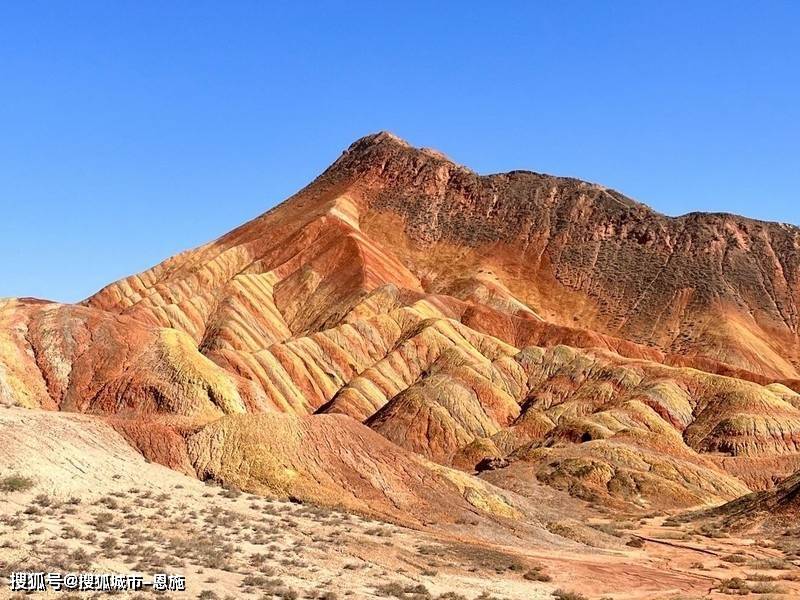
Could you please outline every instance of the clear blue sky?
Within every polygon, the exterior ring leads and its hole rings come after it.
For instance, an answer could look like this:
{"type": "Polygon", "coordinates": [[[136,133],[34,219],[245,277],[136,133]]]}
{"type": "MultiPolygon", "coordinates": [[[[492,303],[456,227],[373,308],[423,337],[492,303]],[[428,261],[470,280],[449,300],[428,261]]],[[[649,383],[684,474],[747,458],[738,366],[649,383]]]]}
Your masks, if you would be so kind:
{"type": "Polygon", "coordinates": [[[671,215],[700,210],[736,212],[763,219],[800,223],[800,206],[795,181],[800,171],[800,2],[423,2],[372,2],[271,3],[267,2],[2,2],[0,10],[0,296],[29,295],[65,301],[81,300],[103,285],[219,235],[267,209],[310,181],[356,138],[376,130],[388,129],[415,144],[434,147],[484,174],[520,168],[597,180],[671,215]]]}

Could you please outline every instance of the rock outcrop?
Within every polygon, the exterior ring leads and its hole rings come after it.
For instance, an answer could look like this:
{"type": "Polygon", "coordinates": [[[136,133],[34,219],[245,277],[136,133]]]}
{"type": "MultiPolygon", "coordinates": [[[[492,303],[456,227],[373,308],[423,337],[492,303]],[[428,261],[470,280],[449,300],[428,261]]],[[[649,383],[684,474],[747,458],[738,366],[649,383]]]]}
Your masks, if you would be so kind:
{"type": "Polygon", "coordinates": [[[496,484],[528,478],[590,501],[628,507],[678,507],[721,502],[768,487],[800,468],[800,347],[797,306],[800,295],[800,228],[721,214],[693,214],[671,219],[601,185],[524,171],[481,176],[433,151],[417,149],[387,133],[359,139],[313,183],[268,212],[216,240],[112,284],[75,306],[14,298],[0,303],[0,405],[97,414],[146,457],[187,473],[260,490],[314,499],[333,498],[361,511],[380,493],[388,515],[412,507],[421,514],[440,502],[453,504],[441,514],[494,510],[504,505],[473,472],[477,467],[496,484]]]}
{"type": "Polygon", "coordinates": [[[317,415],[300,418],[274,413],[258,415],[226,417],[206,426],[187,440],[190,459],[201,477],[227,483],[252,492],[308,500],[323,506],[339,507],[414,525],[445,524],[486,515],[504,519],[519,519],[522,515],[500,490],[462,472],[437,465],[396,446],[354,420],[342,415],[317,415]]]}
{"type": "Polygon", "coordinates": [[[751,526],[757,524],[787,524],[794,527],[800,514],[800,470],[782,481],[772,489],[756,492],[742,497],[702,514],[702,516],[722,517],[728,526],[751,526]]]}

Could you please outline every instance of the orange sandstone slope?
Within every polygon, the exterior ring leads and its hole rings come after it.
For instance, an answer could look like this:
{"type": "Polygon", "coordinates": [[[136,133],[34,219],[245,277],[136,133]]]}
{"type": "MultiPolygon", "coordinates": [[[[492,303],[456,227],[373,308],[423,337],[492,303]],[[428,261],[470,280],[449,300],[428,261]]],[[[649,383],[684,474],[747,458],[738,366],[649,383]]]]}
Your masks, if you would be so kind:
{"type": "MultiPolygon", "coordinates": [[[[685,506],[726,500],[766,487],[800,467],[800,397],[797,322],[800,229],[732,216],[694,214],[671,219],[600,185],[527,172],[480,176],[433,151],[416,149],[386,132],[359,139],[314,182],[272,210],[216,240],[106,287],[77,307],[13,300],[0,305],[0,403],[111,414],[116,424],[135,445],[155,459],[198,474],[312,497],[313,477],[286,476],[329,460],[339,490],[360,475],[333,454],[300,460],[299,438],[325,445],[351,444],[363,458],[376,446],[367,427],[389,439],[425,478],[429,468],[474,497],[484,484],[440,465],[465,469],[502,466],[483,477],[524,495],[543,483],[584,499],[626,506],[685,506]],[[266,447],[285,462],[242,474],[235,470],[266,447]],[[278,411],[305,419],[302,426],[291,420],[264,421],[265,440],[251,413],[278,411]],[[314,413],[342,413],[357,421],[330,421],[314,413]]],[[[408,500],[411,487],[406,481],[396,493],[408,500]]],[[[503,499],[477,503],[505,507],[503,499]]]]}
{"type": "Polygon", "coordinates": [[[520,171],[482,177],[432,151],[416,149],[385,132],[357,141],[310,186],[269,212],[212,243],[173,258],[148,271],[111,285],[89,299],[86,304],[188,332],[207,353],[260,348],[337,324],[371,291],[390,283],[407,292],[447,295],[451,306],[476,305],[504,315],[504,324],[492,323],[493,333],[519,346],[530,342],[516,337],[531,328],[529,321],[576,327],[684,356],[700,356],[775,378],[796,378],[800,355],[797,332],[800,262],[800,229],[722,214],[693,214],[671,219],[604,187],[576,180],[520,171]]]}

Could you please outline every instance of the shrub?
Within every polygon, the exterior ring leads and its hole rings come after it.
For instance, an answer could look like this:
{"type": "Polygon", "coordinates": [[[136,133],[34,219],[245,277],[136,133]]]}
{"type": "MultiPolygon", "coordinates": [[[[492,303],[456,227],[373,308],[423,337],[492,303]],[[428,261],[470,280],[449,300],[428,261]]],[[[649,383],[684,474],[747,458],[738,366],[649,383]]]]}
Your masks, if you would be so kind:
{"type": "Polygon", "coordinates": [[[230,499],[235,499],[241,496],[242,492],[238,488],[234,486],[226,486],[220,493],[221,496],[230,499]]]}
{"type": "Polygon", "coordinates": [[[0,480],[0,491],[6,493],[27,491],[34,486],[34,481],[28,478],[16,475],[10,475],[12,476],[7,476],[0,480]]]}
{"type": "Polygon", "coordinates": [[[792,568],[792,564],[788,560],[777,558],[767,558],[763,559],[753,560],[748,563],[749,567],[762,570],[788,570],[792,568]]]}
{"type": "Polygon", "coordinates": [[[576,592],[567,591],[562,589],[557,589],[552,593],[553,597],[559,600],[588,600],[586,596],[583,595],[576,592]]]}
{"type": "Polygon", "coordinates": [[[746,582],[740,578],[736,577],[734,578],[722,580],[719,585],[718,590],[722,593],[732,595],[749,595],[750,590],[746,582]]]}
{"type": "Polygon", "coordinates": [[[748,562],[748,557],[744,555],[740,554],[732,554],[726,556],[722,558],[723,561],[735,564],[744,564],[748,562]]]}
{"type": "Polygon", "coordinates": [[[768,575],[757,573],[747,574],[747,581],[765,582],[770,581],[775,581],[776,578],[768,575]]]}
{"type": "Polygon", "coordinates": [[[45,494],[39,494],[34,498],[33,502],[39,506],[44,507],[49,507],[52,503],[51,499],[45,494]]]}
{"type": "Polygon", "coordinates": [[[552,580],[552,579],[548,574],[544,573],[542,567],[536,566],[526,572],[523,576],[524,579],[531,581],[548,582],[552,580]]]}
{"type": "Polygon", "coordinates": [[[622,533],[617,525],[612,524],[608,523],[592,523],[594,524],[589,524],[589,526],[608,535],[615,537],[622,537],[622,533]]]}
{"type": "Polygon", "coordinates": [[[84,569],[89,567],[91,559],[90,555],[84,550],[84,549],[80,548],[75,550],[67,556],[71,564],[77,569],[83,568],[84,569]]]}
{"type": "Polygon", "coordinates": [[[404,593],[405,591],[403,586],[399,583],[395,582],[390,582],[392,583],[381,584],[376,587],[376,593],[381,596],[399,598],[403,598],[404,593]]]}
{"type": "Polygon", "coordinates": [[[781,594],[786,593],[786,589],[774,583],[764,582],[759,582],[751,586],[750,591],[755,594],[781,594]]]}

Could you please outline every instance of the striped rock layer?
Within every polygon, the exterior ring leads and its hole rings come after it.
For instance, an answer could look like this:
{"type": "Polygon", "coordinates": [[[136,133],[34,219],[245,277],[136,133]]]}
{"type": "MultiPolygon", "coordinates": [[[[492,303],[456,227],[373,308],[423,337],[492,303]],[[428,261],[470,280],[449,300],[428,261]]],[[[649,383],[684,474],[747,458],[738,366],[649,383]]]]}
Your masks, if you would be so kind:
{"type": "Polygon", "coordinates": [[[263,215],[216,240],[112,284],[75,306],[19,298],[0,303],[0,404],[99,414],[147,457],[197,476],[233,482],[242,487],[336,503],[345,499],[360,510],[383,503],[385,515],[406,509],[421,514],[445,502],[510,518],[519,512],[498,489],[467,473],[493,468],[482,477],[510,490],[544,484],[589,501],[629,507],[671,507],[716,503],[769,487],[800,468],[800,354],[797,305],[800,298],[800,229],[723,214],[693,214],[671,219],[603,186],[524,171],[482,177],[433,151],[415,148],[382,132],[357,141],[313,183],[263,215]],[[402,451],[403,468],[386,458],[402,451]]]}

